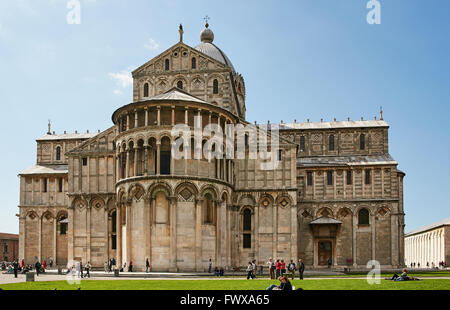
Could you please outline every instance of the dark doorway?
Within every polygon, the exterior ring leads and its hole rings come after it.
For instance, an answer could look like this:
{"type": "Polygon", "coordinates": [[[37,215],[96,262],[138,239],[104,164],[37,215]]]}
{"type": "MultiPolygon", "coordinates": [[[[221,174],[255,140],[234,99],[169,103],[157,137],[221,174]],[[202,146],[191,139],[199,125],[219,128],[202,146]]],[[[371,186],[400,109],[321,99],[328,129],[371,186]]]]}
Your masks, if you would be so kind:
{"type": "Polygon", "coordinates": [[[171,152],[169,151],[161,151],[160,157],[161,155],[160,168],[160,173],[163,175],[170,175],[170,158],[171,152]]]}
{"type": "Polygon", "coordinates": [[[322,241],[318,243],[318,264],[321,266],[326,266],[328,265],[328,261],[331,257],[332,259],[332,245],[330,241],[322,241]]]}

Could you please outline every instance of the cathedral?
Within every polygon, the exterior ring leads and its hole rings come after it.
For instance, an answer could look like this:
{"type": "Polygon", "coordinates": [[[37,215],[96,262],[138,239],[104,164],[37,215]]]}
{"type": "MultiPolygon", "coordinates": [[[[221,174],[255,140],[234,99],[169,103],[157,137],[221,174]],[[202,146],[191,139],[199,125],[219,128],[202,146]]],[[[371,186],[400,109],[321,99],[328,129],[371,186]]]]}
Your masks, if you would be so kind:
{"type": "MultiPolygon", "coordinates": [[[[382,114],[373,120],[280,123],[275,155],[279,163],[271,169],[261,169],[262,158],[247,156],[239,158],[201,156],[178,158],[173,154],[176,137],[171,129],[178,124],[192,129],[199,119],[202,125],[216,124],[222,127],[242,125],[250,128],[258,126],[246,121],[246,92],[244,80],[225,53],[214,42],[214,34],[207,22],[196,48],[183,43],[183,27],[179,28],[179,42],[132,72],[133,82],[133,100],[112,113],[112,127],[102,132],[54,134],[49,127],[47,134],[37,140],[37,164],[20,173],[19,258],[32,265],[35,261],[53,261],[60,267],[77,261],[90,262],[93,267],[103,267],[105,262],[114,257],[119,265],[132,261],[135,270],[145,270],[146,259],[150,261],[152,271],[184,272],[189,271],[204,272],[210,264],[229,270],[244,266],[252,259],[263,265],[269,258],[289,260],[303,259],[308,268],[327,268],[330,262],[335,270],[364,269],[369,261],[377,260],[383,269],[404,266],[404,236],[403,173],[389,153],[388,133],[389,127],[382,114]]],[[[187,144],[193,151],[202,150],[207,140],[187,144]]],[[[244,152],[248,156],[252,141],[246,133],[244,152]]],[[[274,133],[257,128],[259,135],[275,137],[274,133]]]]}

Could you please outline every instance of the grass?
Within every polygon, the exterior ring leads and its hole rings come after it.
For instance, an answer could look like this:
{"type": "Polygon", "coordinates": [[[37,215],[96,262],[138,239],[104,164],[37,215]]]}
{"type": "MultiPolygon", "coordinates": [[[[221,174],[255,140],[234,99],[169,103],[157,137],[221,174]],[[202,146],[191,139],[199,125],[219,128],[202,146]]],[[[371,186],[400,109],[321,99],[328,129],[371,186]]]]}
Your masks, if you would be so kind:
{"type": "MultiPolygon", "coordinates": [[[[29,282],[10,284],[0,284],[0,288],[4,290],[52,290],[56,288],[59,290],[77,290],[79,287],[82,290],[263,290],[271,284],[279,284],[279,281],[265,280],[84,280],[79,284],[71,285],[65,281],[43,282],[29,282]]],[[[302,288],[305,290],[450,290],[450,279],[425,279],[420,281],[402,282],[393,282],[381,279],[381,285],[369,285],[366,280],[360,279],[333,279],[315,280],[311,279],[309,280],[295,280],[291,283],[297,288],[302,288]]]]}

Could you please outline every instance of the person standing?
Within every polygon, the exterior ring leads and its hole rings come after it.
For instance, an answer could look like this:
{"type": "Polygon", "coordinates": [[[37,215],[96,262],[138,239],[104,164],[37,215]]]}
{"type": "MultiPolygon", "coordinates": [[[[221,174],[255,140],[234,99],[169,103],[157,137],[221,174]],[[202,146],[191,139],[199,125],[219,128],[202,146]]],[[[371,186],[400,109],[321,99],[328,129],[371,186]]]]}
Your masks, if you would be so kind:
{"type": "Polygon", "coordinates": [[[279,259],[277,259],[276,264],[276,278],[278,279],[281,275],[281,264],[279,259]]]}
{"type": "Polygon", "coordinates": [[[36,261],[35,265],[36,275],[39,276],[39,272],[40,272],[41,265],[39,261],[36,261]]]}
{"type": "Polygon", "coordinates": [[[328,260],[328,268],[331,268],[332,264],[332,260],[331,256],[328,260]]]}
{"type": "Polygon", "coordinates": [[[129,265],[129,266],[128,270],[129,268],[129,272],[132,272],[133,267],[133,263],[131,259],[129,265]]]}
{"type": "Polygon", "coordinates": [[[210,257],[209,262],[208,273],[211,273],[212,271],[212,260],[210,257]]]}
{"type": "Polygon", "coordinates": [[[252,263],[253,271],[252,275],[252,279],[255,279],[256,277],[256,273],[257,269],[256,260],[253,260],[252,263]]]}
{"type": "Polygon", "coordinates": [[[47,268],[47,264],[45,260],[44,259],[42,266],[45,271],[47,268]]]}
{"type": "Polygon", "coordinates": [[[305,266],[302,259],[299,259],[298,270],[299,268],[299,276],[300,280],[303,280],[303,275],[305,268],[305,266]]]}
{"type": "Polygon", "coordinates": [[[88,261],[85,267],[86,273],[86,277],[90,278],[90,273],[91,265],[89,261],[88,261]]]}
{"type": "Polygon", "coordinates": [[[253,266],[252,262],[248,262],[248,265],[246,270],[247,272],[247,279],[248,281],[251,277],[253,280],[252,272],[253,274],[253,266]]]}
{"type": "Polygon", "coordinates": [[[22,270],[25,266],[24,258],[23,260],[22,258],[21,265],[22,270]]]}
{"type": "Polygon", "coordinates": [[[82,279],[84,276],[83,269],[84,267],[81,260],[80,263],[80,275],[82,279]]]}
{"type": "Polygon", "coordinates": [[[281,276],[284,276],[286,273],[286,264],[282,258],[281,263],[281,276]]]}
{"type": "Polygon", "coordinates": [[[148,257],[146,260],[146,273],[148,273],[150,268],[150,263],[148,257]]]}
{"type": "Polygon", "coordinates": [[[292,261],[294,260],[291,260],[288,266],[288,269],[291,275],[292,279],[293,281],[295,277],[296,266],[294,262],[292,261]]]}
{"type": "Polygon", "coordinates": [[[18,271],[19,265],[16,259],[13,264],[14,276],[16,279],[18,276],[18,271]]]}
{"type": "Polygon", "coordinates": [[[268,262],[265,264],[267,264],[269,269],[270,279],[275,279],[275,263],[274,263],[272,258],[269,258],[268,262]]]}

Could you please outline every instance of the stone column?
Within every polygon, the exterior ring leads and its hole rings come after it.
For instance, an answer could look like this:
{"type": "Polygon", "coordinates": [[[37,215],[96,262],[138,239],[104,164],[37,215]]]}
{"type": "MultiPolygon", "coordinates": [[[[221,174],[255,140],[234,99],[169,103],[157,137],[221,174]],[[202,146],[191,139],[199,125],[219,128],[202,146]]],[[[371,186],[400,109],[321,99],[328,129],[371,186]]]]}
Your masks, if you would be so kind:
{"type": "Polygon", "coordinates": [[[157,148],[157,158],[154,160],[157,160],[157,168],[156,175],[160,175],[160,152],[161,142],[159,141],[158,140],[156,144],[157,148]]]}
{"type": "Polygon", "coordinates": [[[130,129],[130,125],[129,127],[130,123],[130,119],[129,114],[127,114],[126,119],[126,129],[127,131],[130,129]]]}
{"type": "Polygon", "coordinates": [[[152,264],[151,257],[151,235],[152,223],[151,216],[152,200],[147,194],[144,199],[145,199],[145,205],[144,214],[145,220],[144,218],[145,243],[146,247],[145,251],[146,255],[150,262],[150,266],[152,264]]]}
{"type": "Polygon", "coordinates": [[[174,126],[175,124],[175,106],[171,106],[171,113],[172,111],[171,116],[171,125],[174,126]]]}
{"type": "Polygon", "coordinates": [[[273,212],[273,254],[272,256],[275,260],[277,256],[278,258],[278,207],[276,203],[275,202],[272,204],[273,212]]]}
{"type": "Polygon", "coordinates": [[[134,148],[134,155],[133,172],[133,176],[135,177],[137,176],[138,158],[138,149],[139,151],[138,145],[135,145],[134,148]]]}
{"type": "Polygon", "coordinates": [[[254,221],[253,226],[254,224],[254,230],[253,228],[255,238],[254,239],[255,261],[256,259],[257,264],[259,264],[260,255],[259,234],[259,208],[258,204],[257,204],[254,209],[254,221]]]}
{"type": "Polygon", "coordinates": [[[53,217],[53,260],[55,265],[56,265],[57,249],[57,239],[56,241],[57,235],[57,220],[56,215],[54,219],[53,217]]]}
{"type": "Polygon", "coordinates": [[[110,257],[109,256],[110,247],[109,236],[109,225],[110,221],[109,218],[108,209],[107,205],[105,205],[104,210],[105,229],[105,236],[104,240],[105,248],[104,261],[108,261],[110,257]]]}
{"type": "Polygon", "coordinates": [[[132,215],[132,210],[131,205],[126,204],[126,232],[127,230],[126,250],[127,268],[128,268],[130,260],[132,260],[133,256],[132,255],[132,225],[131,221],[132,215]]]}
{"type": "Polygon", "coordinates": [[[177,264],[177,222],[176,201],[176,197],[169,197],[169,205],[170,209],[169,213],[170,231],[170,266],[169,271],[172,272],[176,272],[178,271],[177,264]]]}
{"type": "Polygon", "coordinates": [[[372,260],[376,260],[376,215],[374,210],[374,214],[372,214],[370,215],[371,219],[371,226],[372,244],[372,260]]]}
{"type": "Polygon", "coordinates": [[[202,229],[202,207],[203,199],[196,199],[195,202],[196,209],[195,216],[195,261],[196,271],[198,272],[202,272],[204,268],[203,269],[202,258],[202,250],[201,246],[202,242],[202,233],[201,235],[202,229]]]}
{"type": "Polygon", "coordinates": [[[135,115],[134,120],[134,128],[137,128],[138,126],[138,114],[137,110],[134,110],[135,115]]]}
{"type": "MultiPolygon", "coordinates": [[[[171,154],[170,159],[170,175],[174,175],[175,173],[174,174],[175,167],[174,158],[173,154],[171,154]]],[[[174,143],[176,142],[173,142],[172,141],[171,146],[176,144],[174,143]]]]}
{"type": "Polygon", "coordinates": [[[144,108],[145,114],[145,125],[147,128],[148,124],[148,119],[149,121],[148,116],[148,108],[146,107],[144,108]]]}
{"type": "Polygon", "coordinates": [[[43,219],[41,215],[38,215],[39,222],[38,227],[38,234],[39,232],[38,239],[38,259],[42,264],[42,221],[43,219]]]}
{"type": "Polygon", "coordinates": [[[157,108],[157,125],[160,126],[161,124],[161,108],[159,105],[157,108]]]}
{"type": "Polygon", "coordinates": [[[120,202],[116,202],[116,230],[117,228],[116,235],[116,241],[117,245],[116,250],[116,266],[120,268],[122,264],[122,220],[121,222],[122,217],[122,213],[121,206],[120,202]]]}
{"type": "Polygon", "coordinates": [[[87,205],[86,208],[86,236],[87,234],[86,243],[87,250],[86,253],[86,262],[83,263],[86,263],[91,260],[91,206],[87,205]]]}
{"type": "Polygon", "coordinates": [[[148,147],[149,147],[145,141],[144,148],[144,175],[147,176],[148,176],[148,147]]]}
{"type": "Polygon", "coordinates": [[[25,241],[27,237],[26,232],[26,214],[24,211],[23,213],[21,212],[22,213],[19,218],[19,222],[20,230],[19,228],[20,233],[19,238],[19,256],[20,262],[23,258],[25,261],[25,241]]]}
{"type": "Polygon", "coordinates": [[[74,258],[74,207],[69,205],[68,210],[68,259],[68,263],[73,262],[74,258]]]}
{"type": "Polygon", "coordinates": [[[352,242],[352,251],[353,267],[356,268],[357,266],[357,252],[356,245],[357,247],[356,238],[356,234],[358,225],[357,220],[357,216],[355,213],[352,218],[353,218],[353,222],[352,237],[353,235],[352,242]]]}
{"type": "Polygon", "coordinates": [[[290,243],[291,249],[291,257],[297,265],[298,259],[298,246],[297,237],[298,223],[297,206],[294,202],[294,205],[290,205],[291,211],[291,245],[290,243]]]}
{"type": "Polygon", "coordinates": [[[128,146],[127,145],[126,156],[126,169],[125,178],[129,178],[130,162],[130,151],[128,146]]]}

